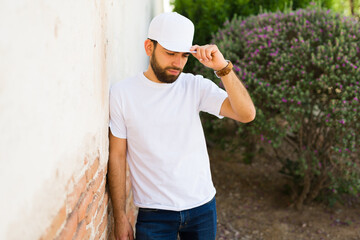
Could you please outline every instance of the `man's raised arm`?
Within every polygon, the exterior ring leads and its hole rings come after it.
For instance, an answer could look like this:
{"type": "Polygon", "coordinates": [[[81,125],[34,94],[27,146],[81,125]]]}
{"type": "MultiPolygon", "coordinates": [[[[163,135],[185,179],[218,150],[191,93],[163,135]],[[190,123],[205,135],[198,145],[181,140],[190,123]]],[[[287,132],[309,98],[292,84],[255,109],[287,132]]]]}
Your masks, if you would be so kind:
{"type": "Polygon", "coordinates": [[[222,76],[220,76],[223,84],[228,95],[228,98],[225,99],[221,107],[220,115],[231,118],[238,121],[245,123],[252,121],[255,118],[256,112],[255,108],[250,96],[242,83],[231,69],[231,65],[228,67],[229,62],[227,62],[220,51],[216,45],[209,45],[201,46],[195,45],[189,50],[194,51],[192,55],[196,58],[205,66],[211,68],[215,71],[220,72],[220,70],[223,70],[225,74],[222,76]]]}

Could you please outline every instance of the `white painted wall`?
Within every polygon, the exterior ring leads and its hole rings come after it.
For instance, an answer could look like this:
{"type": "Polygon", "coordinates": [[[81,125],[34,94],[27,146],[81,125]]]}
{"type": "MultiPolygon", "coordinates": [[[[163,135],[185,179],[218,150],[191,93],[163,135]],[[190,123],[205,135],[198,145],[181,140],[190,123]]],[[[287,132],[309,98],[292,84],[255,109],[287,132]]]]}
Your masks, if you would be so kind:
{"type": "Polygon", "coordinates": [[[84,159],[87,155],[90,160],[100,152],[100,164],[107,164],[108,152],[108,85],[147,68],[147,59],[143,47],[149,21],[155,15],[162,11],[162,0],[95,0],[91,1],[85,0],[70,1],[56,0],[17,0],[15,1],[0,1],[0,192],[0,239],[36,239],[41,236],[65,200],[65,193],[84,171],[84,159]]]}

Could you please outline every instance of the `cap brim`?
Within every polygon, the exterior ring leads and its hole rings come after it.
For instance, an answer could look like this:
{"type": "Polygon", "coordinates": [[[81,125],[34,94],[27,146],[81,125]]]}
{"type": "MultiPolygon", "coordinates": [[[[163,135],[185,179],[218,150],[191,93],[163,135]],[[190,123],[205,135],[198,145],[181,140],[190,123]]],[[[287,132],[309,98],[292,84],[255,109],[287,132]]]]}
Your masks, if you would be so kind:
{"type": "Polygon", "coordinates": [[[182,44],[178,42],[174,42],[158,41],[159,44],[164,48],[170,51],[177,52],[183,52],[190,53],[194,53],[194,51],[190,51],[190,50],[192,46],[190,45],[182,44]]]}

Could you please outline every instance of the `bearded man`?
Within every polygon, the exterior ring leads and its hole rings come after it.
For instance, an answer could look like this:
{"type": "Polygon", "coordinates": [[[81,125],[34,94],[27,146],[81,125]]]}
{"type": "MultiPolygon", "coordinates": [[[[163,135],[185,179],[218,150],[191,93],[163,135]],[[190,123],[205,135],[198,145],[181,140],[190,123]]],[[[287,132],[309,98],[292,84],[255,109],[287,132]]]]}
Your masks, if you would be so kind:
{"type": "Polygon", "coordinates": [[[134,233],[125,213],[125,178],[126,160],[129,165],[134,203],[139,209],[136,226],[136,239],[175,240],[179,237],[182,240],[215,240],[217,223],[215,195],[216,191],[212,182],[209,159],[199,114],[202,110],[220,118],[227,117],[245,123],[252,121],[255,117],[255,108],[247,90],[232,70],[232,63],[226,60],[216,45],[193,46],[194,26],[189,19],[176,13],[164,13],[155,17],[150,24],[147,38],[144,43],[145,51],[150,59],[147,70],[113,85],[110,91],[110,149],[108,177],[115,222],[115,238],[121,240],[134,239],[134,233]],[[226,91],[202,76],[181,72],[191,54],[206,67],[213,69],[217,77],[221,79],[226,91]]]}

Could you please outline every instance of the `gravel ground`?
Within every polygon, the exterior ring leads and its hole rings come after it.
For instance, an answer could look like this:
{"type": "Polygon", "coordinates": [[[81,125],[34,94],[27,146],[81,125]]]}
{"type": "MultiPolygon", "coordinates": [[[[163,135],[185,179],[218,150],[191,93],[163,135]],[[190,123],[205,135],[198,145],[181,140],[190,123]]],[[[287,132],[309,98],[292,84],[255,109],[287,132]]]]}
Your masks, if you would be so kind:
{"type": "Polygon", "coordinates": [[[360,240],[360,205],[345,206],[339,205],[330,208],[320,203],[314,203],[304,206],[303,211],[298,211],[291,207],[290,197],[281,192],[284,184],[284,178],[278,173],[279,167],[276,163],[271,163],[260,157],[256,158],[252,164],[248,165],[241,163],[241,154],[236,154],[231,156],[221,151],[213,149],[209,149],[213,179],[217,192],[218,229],[217,240],[224,240],[313,240],[360,240]]]}

